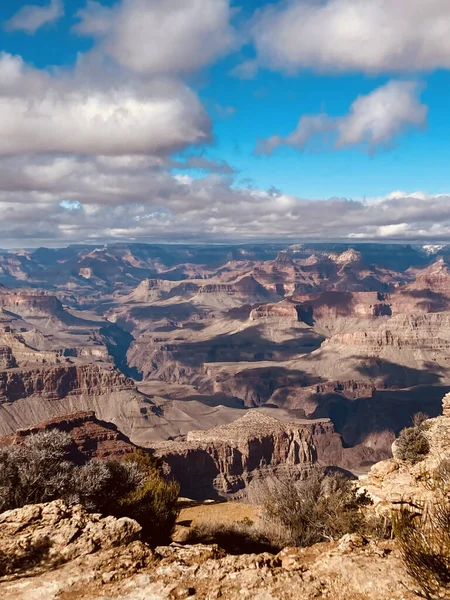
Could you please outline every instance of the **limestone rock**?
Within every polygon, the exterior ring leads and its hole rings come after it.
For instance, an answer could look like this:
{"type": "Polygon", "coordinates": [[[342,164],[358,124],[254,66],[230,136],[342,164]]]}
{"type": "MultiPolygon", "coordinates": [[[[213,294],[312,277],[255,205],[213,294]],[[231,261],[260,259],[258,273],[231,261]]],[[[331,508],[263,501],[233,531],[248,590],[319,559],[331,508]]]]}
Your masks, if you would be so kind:
{"type": "Polygon", "coordinates": [[[32,571],[20,579],[9,577],[0,580],[0,595],[3,600],[58,600],[65,598],[72,600],[170,600],[182,599],[209,600],[219,599],[236,600],[309,600],[320,598],[343,600],[360,597],[369,600],[413,600],[414,595],[407,591],[411,584],[402,566],[393,542],[375,542],[361,543],[350,536],[351,552],[341,548],[343,543],[318,544],[309,548],[287,548],[276,555],[266,553],[235,556],[225,554],[214,546],[186,546],[174,545],[156,548],[154,552],[138,541],[107,550],[103,548],[93,553],[85,553],[56,569],[32,571]]]}
{"type": "Polygon", "coordinates": [[[246,488],[251,481],[280,474],[298,478],[317,461],[317,453],[312,435],[308,424],[292,423],[284,422],[257,411],[248,411],[244,416],[230,424],[217,427],[211,430],[189,432],[186,442],[165,442],[154,446],[155,454],[168,464],[172,473],[180,483],[182,495],[196,499],[213,498],[218,496],[245,495],[246,488]]]}
{"type": "Polygon", "coordinates": [[[80,365],[74,365],[25,370],[13,370],[0,371],[0,402],[10,402],[33,395],[41,395],[51,399],[63,398],[69,395],[89,394],[94,395],[104,395],[112,391],[134,389],[134,383],[116,370],[99,367],[97,364],[80,365]]]}
{"type": "Polygon", "coordinates": [[[443,398],[443,412],[442,416],[427,420],[423,431],[429,442],[430,452],[423,460],[414,465],[409,464],[396,458],[394,443],[394,458],[376,464],[372,467],[367,476],[361,480],[361,487],[366,490],[374,500],[376,509],[381,512],[406,505],[413,509],[419,510],[423,505],[433,501],[433,492],[428,483],[429,479],[441,461],[450,458],[450,415],[449,411],[450,393],[443,398]]]}
{"type": "Polygon", "coordinates": [[[78,557],[100,551],[126,545],[139,539],[141,527],[136,521],[128,518],[103,517],[97,514],[89,514],[80,505],[68,506],[60,500],[45,504],[31,505],[8,511],[0,515],[0,553],[13,565],[25,560],[33,549],[40,549],[43,553],[42,563],[53,565],[72,560],[78,557]]]}

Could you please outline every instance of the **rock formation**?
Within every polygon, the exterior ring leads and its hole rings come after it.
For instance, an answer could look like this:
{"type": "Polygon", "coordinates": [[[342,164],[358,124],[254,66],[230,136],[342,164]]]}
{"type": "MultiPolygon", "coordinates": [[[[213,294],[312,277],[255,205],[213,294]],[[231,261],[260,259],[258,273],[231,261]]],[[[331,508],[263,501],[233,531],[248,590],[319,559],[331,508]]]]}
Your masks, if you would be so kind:
{"type": "Polygon", "coordinates": [[[16,564],[21,564],[33,548],[42,555],[39,568],[55,566],[92,553],[125,545],[139,539],[141,528],[137,522],[128,518],[102,517],[101,515],[89,514],[79,505],[69,507],[60,500],[45,504],[30,505],[5,512],[0,515],[0,553],[7,557],[10,565],[6,565],[6,572],[16,564]]]}
{"type": "Polygon", "coordinates": [[[30,435],[45,431],[57,430],[69,433],[73,441],[74,446],[70,456],[74,463],[95,458],[100,459],[119,458],[125,454],[133,453],[137,448],[130,440],[119,431],[115,425],[97,419],[95,413],[91,411],[71,414],[49,420],[26,429],[20,429],[11,435],[0,438],[0,447],[15,444],[20,444],[30,435]]]}
{"type": "Polygon", "coordinates": [[[442,415],[426,421],[426,427],[422,430],[429,442],[430,452],[423,460],[414,465],[408,464],[398,458],[395,451],[395,442],[393,449],[393,458],[374,464],[367,476],[361,477],[361,487],[367,491],[374,501],[378,511],[382,512],[408,505],[412,510],[416,510],[428,502],[433,502],[433,490],[427,483],[429,478],[441,461],[450,459],[450,393],[444,397],[442,404],[443,410],[442,415]]]}
{"type": "Polygon", "coordinates": [[[415,596],[407,590],[411,584],[402,566],[393,542],[370,542],[356,535],[347,535],[338,542],[317,545],[310,548],[287,548],[275,555],[267,553],[236,556],[228,555],[216,546],[174,544],[152,550],[138,540],[140,527],[136,522],[126,518],[118,519],[88,514],[79,506],[69,507],[57,500],[49,504],[29,506],[0,515],[0,557],[7,560],[6,576],[0,577],[0,595],[3,600],[57,599],[86,600],[104,600],[111,597],[120,600],[184,600],[188,598],[199,600],[228,599],[312,600],[316,598],[384,600],[412,600],[415,596]]]}
{"type": "Polygon", "coordinates": [[[12,370],[0,371],[0,403],[11,403],[21,398],[38,395],[42,395],[50,399],[64,398],[70,395],[90,394],[95,395],[104,395],[119,390],[134,389],[134,383],[119,372],[113,369],[105,369],[93,364],[79,366],[71,365],[28,370],[12,370]]]}
{"type": "Polygon", "coordinates": [[[220,426],[211,430],[189,432],[185,441],[164,442],[152,446],[154,453],[167,464],[172,474],[180,483],[182,496],[198,499],[225,497],[246,498],[250,487],[267,479],[282,478],[298,479],[304,477],[309,469],[317,463],[323,466],[334,465],[345,467],[376,459],[378,453],[368,448],[343,448],[341,437],[334,432],[331,422],[327,420],[309,421],[305,420],[283,421],[256,410],[250,410],[242,417],[228,425],[220,426]]]}
{"type": "Polygon", "coordinates": [[[238,408],[265,406],[291,411],[291,417],[331,419],[334,429],[319,437],[332,449],[337,464],[355,467],[389,455],[391,440],[417,410],[429,410],[435,416],[438,396],[450,388],[450,312],[448,247],[327,243],[294,245],[256,244],[249,246],[178,246],[123,244],[0,252],[0,280],[11,288],[0,287],[0,432],[5,434],[66,413],[94,410],[99,419],[114,423],[136,444],[150,445],[153,441],[186,435],[188,431],[214,426],[214,413],[225,424],[238,417],[238,408]],[[156,397],[145,393],[147,383],[161,386],[156,397]]]}

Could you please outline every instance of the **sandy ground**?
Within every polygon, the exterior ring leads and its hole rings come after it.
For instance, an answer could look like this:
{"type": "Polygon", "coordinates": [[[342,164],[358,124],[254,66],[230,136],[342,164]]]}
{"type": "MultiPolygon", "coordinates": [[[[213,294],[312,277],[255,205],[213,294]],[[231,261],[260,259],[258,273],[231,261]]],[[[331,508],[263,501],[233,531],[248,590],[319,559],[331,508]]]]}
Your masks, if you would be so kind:
{"type": "Polygon", "coordinates": [[[261,511],[261,507],[257,505],[234,502],[226,502],[222,503],[204,504],[186,507],[181,510],[177,523],[180,527],[188,527],[197,526],[203,524],[212,524],[216,525],[236,523],[245,519],[249,519],[254,522],[258,521],[261,511]]]}

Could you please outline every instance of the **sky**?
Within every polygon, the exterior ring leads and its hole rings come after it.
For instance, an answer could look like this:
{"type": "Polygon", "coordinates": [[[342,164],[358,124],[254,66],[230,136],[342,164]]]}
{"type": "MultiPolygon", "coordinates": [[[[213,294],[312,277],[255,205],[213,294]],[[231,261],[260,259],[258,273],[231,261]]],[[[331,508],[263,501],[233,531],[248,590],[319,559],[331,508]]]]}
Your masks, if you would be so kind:
{"type": "Polygon", "coordinates": [[[231,243],[247,241],[450,241],[450,2],[444,0],[154,0],[10,0],[0,4],[0,248],[118,241],[231,243]]]}

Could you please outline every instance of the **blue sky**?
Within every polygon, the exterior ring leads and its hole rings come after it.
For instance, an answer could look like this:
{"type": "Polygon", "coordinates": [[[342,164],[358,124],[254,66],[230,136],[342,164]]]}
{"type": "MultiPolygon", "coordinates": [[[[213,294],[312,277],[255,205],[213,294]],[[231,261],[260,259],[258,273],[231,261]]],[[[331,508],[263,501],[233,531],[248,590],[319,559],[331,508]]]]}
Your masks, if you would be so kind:
{"type": "Polygon", "coordinates": [[[327,238],[332,233],[343,239],[446,239],[450,237],[449,160],[450,118],[450,6],[446,0],[399,0],[394,11],[392,0],[286,0],[272,2],[213,0],[103,0],[99,3],[80,0],[17,0],[0,5],[2,65],[6,73],[19,73],[13,83],[0,83],[0,101],[4,100],[4,125],[0,127],[0,171],[5,182],[0,191],[0,206],[5,216],[0,247],[27,239],[29,244],[115,239],[212,240],[327,238]],[[330,216],[331,223],[325,228],[320,211],[330,216]]]}

